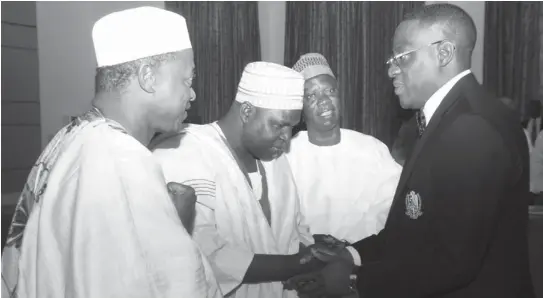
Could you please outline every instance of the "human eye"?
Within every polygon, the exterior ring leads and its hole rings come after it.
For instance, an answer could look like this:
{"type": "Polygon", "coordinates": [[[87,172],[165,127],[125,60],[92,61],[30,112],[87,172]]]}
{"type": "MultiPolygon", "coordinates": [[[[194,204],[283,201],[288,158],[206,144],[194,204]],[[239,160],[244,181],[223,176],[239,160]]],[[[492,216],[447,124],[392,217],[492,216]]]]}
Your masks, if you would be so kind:
{"type": "Polygon", "coordinates": [[[190,87],[192,86],[193,82],[196,77],[196,73],[193,69],[191,76],[184,81],[187,86],[190,87]]]}
{"type": "Polygon", "coordinates": [[[404,54],[400,56],[397,58],[400,62],[404,62],[408,60],[410,53],[405,53],[407,54],[404,54]]]}
{"type": "Polygon", "coordinates": [[[310,102],[314,100],[315,96],[315,94],[313,93],[309,94],[307,94],[304,96],[306,100],[310,101],[310,102]]]}
{"type": "Polygon", "coordinates": [[[396,59],[397,63],[401,65],[405,65],[410,59],[411,56],[414,51],[411,51],[404,53],[397,56],[396,59]]]}

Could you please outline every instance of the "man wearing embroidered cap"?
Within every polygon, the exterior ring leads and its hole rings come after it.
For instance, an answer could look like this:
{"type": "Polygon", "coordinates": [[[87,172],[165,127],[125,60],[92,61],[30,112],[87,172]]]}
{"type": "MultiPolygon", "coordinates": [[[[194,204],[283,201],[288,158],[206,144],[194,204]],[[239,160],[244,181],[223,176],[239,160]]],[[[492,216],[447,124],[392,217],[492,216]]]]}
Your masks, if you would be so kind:
{"type": "Polygon", "coordinates": [[[384,226],[401,172],[401,167],[392,158],[386,145],[375,138],[352,130],[340,128],[340,97],[337,81],[325,57],[317,53],[310,53],[301,56],[293,68],[304,76],[304,118],[308,131],[301,131],[292,139],[290,151],[287,155],[299,191],[302,212],[313,234],[329,234],[339,239],[355,242],[380,231],[384,226]]]}
{"type": "Polygon", "coordinates": [[[402,172],[384,229],[378,233],[351,244],[358,254],[362,265],[353,270],[352,266],[328,266],[321,271],[324,286],[321,290],[311,289],[312,294],[336,295],[347,291],[348,287],[341,286],[354,272],[357,277],[357,288],[362,297],[383,298],[467,298],[490,297],[497,298],[534,297],[529,268],[527,234],[529,186],[528,150],[525,136],[514,113],[492,96],[488,95],[470,72],[471,56],[476,40],[476,30],[472,17],[459,7],[448,3],[438,3],[418,7],[404,18],[396,29],[393,40],[394,56],[388,60],[388,71],[402,106],[419,109],[419,138],[402,172]],[[330,290],[334,284],[338,285],[337,289],[330,290]]]}
{"type": "Polygon", "coordinates": [[[297,192],[288,162],[282,153],[286,150],[291,137],[292,127],[299,122],[303,103],[303,78],[299,73],[280,65],[263,62],[255,62],[247,65],[242,75],[235,100],[227,114],[218,121],[207,125],[190,125],[182,132],[173,136],[165,136],[158,140],[154,150],[155,155],[162,165],[167,181],[177,181],[191,186],[195,189],[197,197],[196,218],[193,236],[210,260],[223,293],[229,297],[266,298],[297,297],[295,292],[284,290],[281,282],[302,273],[320,269],[323,263],[314,260],[304,263],[305,256],[310,254],[308,249],[300,250],[300,244],[310,245],[314,242],[307,228],[301,224],[297,192]]]}
{"type": "Polygon", "coordinates": [[[172,183],[166,185],[162,171],[146,147],[155,132],[175,131],[186,116],[185,111],[194,96],[191,86],[194,65],[190,41],[184,18],[174,13],[151,7],[139,7],[109,14],[96,22],[92,34],[98,65],[96,77],[96,91],[92,110],[77,118],[59,132],[48,145],[32,169],[17,206],[2,259],[2,296],[11,297],[222,297],[211,268],[183,225],[190,227],[190,210],[193,206],[194,197],[183,185],[172,183]],[[181,208],[176,210],[171,198],[181,208]]]}

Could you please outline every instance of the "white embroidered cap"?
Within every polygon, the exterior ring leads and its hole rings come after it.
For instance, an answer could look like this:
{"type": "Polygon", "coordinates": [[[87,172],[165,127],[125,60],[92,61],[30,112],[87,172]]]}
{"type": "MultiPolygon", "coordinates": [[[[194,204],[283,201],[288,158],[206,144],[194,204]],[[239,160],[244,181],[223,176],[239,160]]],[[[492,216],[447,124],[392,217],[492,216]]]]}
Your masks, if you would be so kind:
{"type": "Polygon", "coordinates": [[[192,48],[188,30],[185,19],[180,15],[166,10],[154,7],[141,7],[115,12],[104,16],[95,23],[92,31],[92,35],[98,67],[115,65],[143,58],[192,48]]]}
{"type": "Polygon", "coordinates": [[[336,78],[332,71],[325,57],[318,53],[309,53],[301,56],[298,60],[293,67],[294,70],[300,72],[303,76],[305,80],[312,78],[318,75],[326,74],[336,78]]]}
{"type": "Polygon", "coordinates": [[[256,107],[279,110],[299,110],[303,109],[304,79],[300,73],[279,64],[264,62],[254,62],[247,65],[244,70],[238,86],[238,91],[236,97],[236,101],[241,102],[249,102],[256,107]]]}

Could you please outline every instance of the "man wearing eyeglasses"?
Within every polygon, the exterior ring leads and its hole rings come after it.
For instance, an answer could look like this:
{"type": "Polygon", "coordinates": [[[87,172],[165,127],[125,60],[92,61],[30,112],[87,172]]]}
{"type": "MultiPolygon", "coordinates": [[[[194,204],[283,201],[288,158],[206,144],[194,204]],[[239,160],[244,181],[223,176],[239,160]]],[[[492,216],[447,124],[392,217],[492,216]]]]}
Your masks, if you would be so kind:
{"type": "MultiPolygon", "coordinates": [[[[423,297],[495,297],[534,297],[528,267],[527,233],[528,205],[529,186],[528,153],[526,139],[512,112],[495,98],[488,96],[470,71],[472,51],[476,41],[476,29],[470,16],[457,6],[442,3],[424,6],[406,17],[396,30],[393,43],[394,56],[388,61],[389,73],[401,104],[405,108],[418,109],[419,138],[403,170],[385,227],[381,232],[353,244],[360,257],[361,266],[355,268],[361,297],[383,298],[396,297],[408,298],[423,297]]],[[[329,294],[341,294],[349,292],[347,280],[352,271],[346,262],[333,262],[322,270],[323,284],[320,290],[329,294]]],[[[315,253],[322,259],[349,257],[344,251],[331,251],[324,254],[322,250],[315,253]]]]}

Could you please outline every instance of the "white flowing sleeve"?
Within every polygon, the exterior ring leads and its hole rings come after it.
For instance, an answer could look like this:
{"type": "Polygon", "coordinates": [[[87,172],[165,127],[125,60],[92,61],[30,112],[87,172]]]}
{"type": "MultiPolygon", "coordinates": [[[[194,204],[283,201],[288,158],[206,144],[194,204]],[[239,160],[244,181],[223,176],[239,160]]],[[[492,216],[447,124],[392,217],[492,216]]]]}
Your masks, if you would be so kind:
{"type": "Polygon", "coordinates": [[[222,292],[227,295],[234,290],[241,284],[250,265],[254,257],[254,253],[242,247],[237,246],[227,240],[227,235],[221,235],[221,230],[229,229],[226,227],[218,228],[215,218],[215,211],[213,206],[199,203],[197,205],[195,224],[193,235],[194,240],[198,243],[210,262],[222,292]]]}
{"type": "MultiPolygon", "coordinates": [[[[71,228],[70,255],[65,266],[73,271],[67,275],[66,297],[172,297],[210,297],[201,256],[197,247],[183,226],[169,197],[162,172],[150,152],[131,137],[117,132],[109,132],[113,137],[88,142],[80,156],[80,168],[73,174],[78,176],[77,182],[65,187],[75,188],[76,199],[60,198],[58,202],[72,202],[73,221],[71,228]]],[[[67,196],[74,195],[74,191],[66,191],[67,196]]],[[[212,297],[220,297],[220,292],[216,292],[212,297]]]]}
{"type": "Polygon", "coordinates": [[[374,233],[376,233],[383,229],[387,219],[388,215],[402,171],[402,167],[392,157],[386,145],[375,138],[375,154],[376,158],[375,163],[375,170],[373,178],[374,182],[375,192],[374,200],[369,208],[368,213],[376,216],[368,216],[368,218],[375,218],[375,229],[374,233]]]}
{"type": "MultiPolygon", "coordinates": [[[[297,195],[296,196],[296,217],[297,229],[299,236],[301,244],[307,247],[315,243],[313,236],[310,229],[310,225],[306,223],[305,217],[301,209],[300,192],[296,190],[297,195]]],[[[297,186],[295,183],[293,178],[293,183],[297,190],[297,186]]]]}
{"type": "Polygon", "coordinates": [[[181,146],[174,146],[175,141],[162,144],[152,152],[162,165],[167,183],[172,181],[188,185],[194,188],[197,196],[196,213],[193,235],[193,239],[197,242],[200,248],[208,259],[219,284],[223,294],[227,295],[234,290],[241,284],[249,266],[254,257],[254,253],[229,241],[228,233],[231,229],[227,224],[228,220],[223,220],[219,226],[216,212],[225,196],[218,182],[210,160],[202,152],[202,147],[197,146],[192,142],[185,141],[181,146]]]}
{"type": "Polygon", "coordinates": [[[284,157],[287,164],[290,170],[292,177],[292,182],[296,190],[296,216],[297,230],[299,235],[300,241],[306,247],[314,244],[314,239],[309,224],[308,224],[302,211],[301,202],[301,195],[298,184],[296,182],[296,174],[294,168],[297,166],[294,154],[292,149],[293,144],[291,142],[291,150],[289,153],[285,153],[284,157]]]}
{"type": "MultiPolygon", "coordinates": [[[[364,197],[359,200],[368,200],[368,198],[372,198],[369,208],[363,216],[364,221],[361,225],[367,230],[368,235],[376,234],[384,228],[402,171],[402,166],[397,163],[393,158],[390,153],[387,146],[376,138],[373,138],[373,149],[374,162],[371,166],[372,170],[371,181],[372,179],[372,190],[369,192],[375,195],[369,197],[367,192],[363,193],[364,197]]],[[[354,264],[358,266],[362,265],[360,256],[354,247],[347,247],[354,260],[354,264]]],[[[364,147],[368,146],[365,143],[364,147]]]]}

